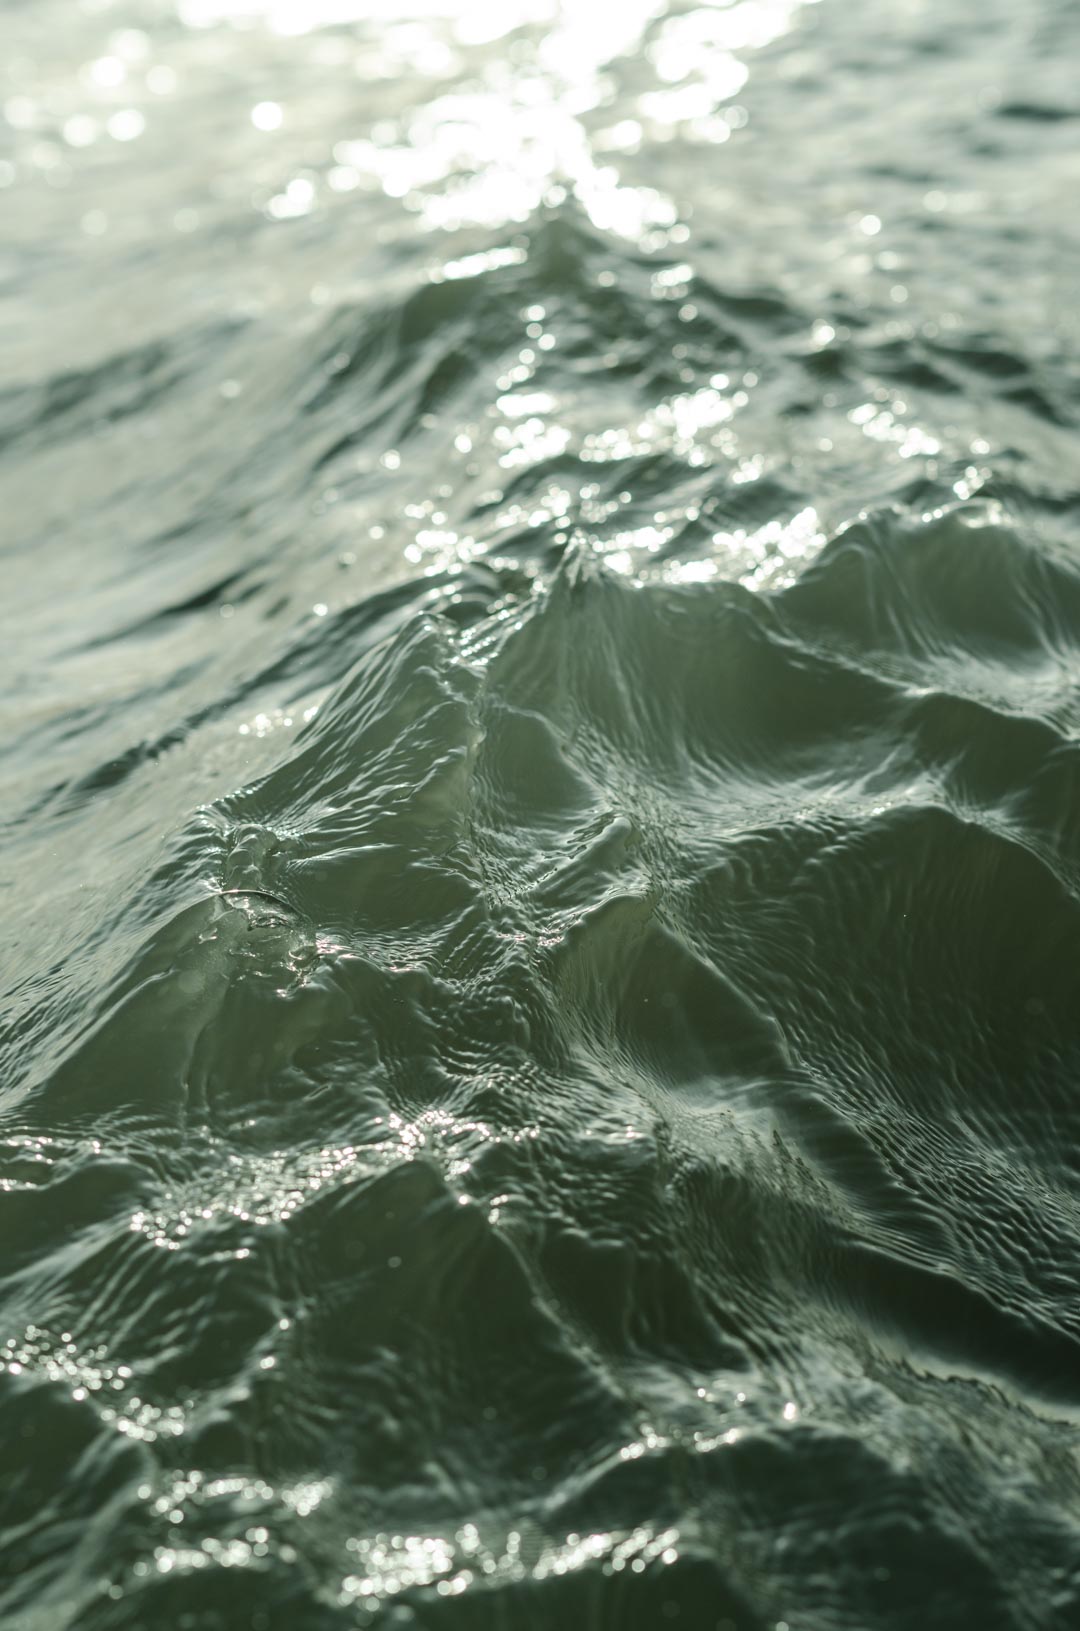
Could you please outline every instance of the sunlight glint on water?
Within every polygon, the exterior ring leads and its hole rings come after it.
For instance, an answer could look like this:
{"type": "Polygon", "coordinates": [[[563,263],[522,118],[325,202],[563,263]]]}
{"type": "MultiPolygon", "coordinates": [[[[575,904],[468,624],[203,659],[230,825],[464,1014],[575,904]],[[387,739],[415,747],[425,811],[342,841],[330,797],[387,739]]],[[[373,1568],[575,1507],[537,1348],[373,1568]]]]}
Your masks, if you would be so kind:
{"type": "Polygon", "coordinates": [[[1080,337],[1075,297],[1078,16],[1055,0],[969,9],[914,0],[376,5],[325,0],[35,0],[0,21],[0,477],[4,940],[0,1113],[0,1624],[15,1631],[327,1631],[351,1628],[859,1631],[1070,1631],[1080,1617],[1080,1182],[1077,744],[1080,739],[1080,337]]]}

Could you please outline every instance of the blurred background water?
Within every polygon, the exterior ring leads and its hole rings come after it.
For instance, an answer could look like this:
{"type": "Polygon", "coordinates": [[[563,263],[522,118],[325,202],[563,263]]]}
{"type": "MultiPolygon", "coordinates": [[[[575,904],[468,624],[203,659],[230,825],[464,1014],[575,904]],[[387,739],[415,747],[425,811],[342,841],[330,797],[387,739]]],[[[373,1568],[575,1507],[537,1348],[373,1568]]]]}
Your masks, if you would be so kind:
{"type": "Polygon", "coordinates": [[[732,0],[415,0],[7,0],[0,12],[0,442],[3,998],[0,1062],[0,1624],[15,1631],[339,1631],[343,1627],[777,1631],[1080,1626],[1080,329],[1080,10],[1065,0],[732,0]]]}

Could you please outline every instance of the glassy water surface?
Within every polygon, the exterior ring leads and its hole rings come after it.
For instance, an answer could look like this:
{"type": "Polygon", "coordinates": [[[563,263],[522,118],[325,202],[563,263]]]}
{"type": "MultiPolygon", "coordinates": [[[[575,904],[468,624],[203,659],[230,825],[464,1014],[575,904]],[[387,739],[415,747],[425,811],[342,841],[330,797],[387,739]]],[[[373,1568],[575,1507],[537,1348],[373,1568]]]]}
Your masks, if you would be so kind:
{"type": "Polygon", "coordinates": [[[8,0],[0,13],[0,442],[3,998],[0,1038],[0,1623],[14,1631],[489,1631],[887,1631],[1080,1626],[1080,216],[1080,11],[1066,0],[733,0],[440,0],[8,0]]]}

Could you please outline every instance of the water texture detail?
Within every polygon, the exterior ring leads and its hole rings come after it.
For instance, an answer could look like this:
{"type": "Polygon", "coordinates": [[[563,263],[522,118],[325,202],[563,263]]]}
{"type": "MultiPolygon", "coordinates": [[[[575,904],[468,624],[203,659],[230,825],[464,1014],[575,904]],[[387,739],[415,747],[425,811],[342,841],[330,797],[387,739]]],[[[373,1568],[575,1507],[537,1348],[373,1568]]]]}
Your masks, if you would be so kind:
{"type": "Polygon", "coordinates": [[[0,634],[4,773],[0,787],[0,1624],[9,1631],[925,1631],[1066,1631],[1080,1624],[1080,343],[1076,303],[1080,16],[1073,6],[812,0],[352,4],[352,0],[35,0],[0,17],[0,634]]]}

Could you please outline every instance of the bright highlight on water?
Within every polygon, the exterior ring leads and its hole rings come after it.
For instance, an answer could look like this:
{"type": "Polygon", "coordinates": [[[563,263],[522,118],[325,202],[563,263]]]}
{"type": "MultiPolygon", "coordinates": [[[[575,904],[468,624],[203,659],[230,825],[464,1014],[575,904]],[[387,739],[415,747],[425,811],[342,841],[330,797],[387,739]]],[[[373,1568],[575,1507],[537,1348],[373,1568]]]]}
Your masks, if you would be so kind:
{"type": "Polygon", "coordinates": [[[954,1631],[1068,1631],[1080,1623],[1080,342],[1076,301],[1080,14],[1067,3],[572,0],[35,0],[0,17],[0,650],[3,654],[0,1080],[0,1626],[16,1631],[954,1631]]]}

